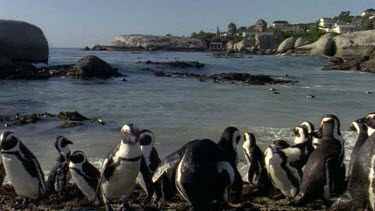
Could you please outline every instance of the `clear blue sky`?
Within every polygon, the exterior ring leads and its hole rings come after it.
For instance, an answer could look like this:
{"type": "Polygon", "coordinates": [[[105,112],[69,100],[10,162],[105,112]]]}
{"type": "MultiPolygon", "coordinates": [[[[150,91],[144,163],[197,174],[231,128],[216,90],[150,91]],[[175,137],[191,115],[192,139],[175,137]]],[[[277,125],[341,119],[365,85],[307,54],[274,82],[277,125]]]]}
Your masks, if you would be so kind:
{"type": "Polygon", "coordinates": [[[321,17],[331,17],[348,10],[354,15],[359,15],[364,9],[375,8],[375,0],[56,0],[0,0],[0,19],[9,19],[26,21],[41,28],[49,41],[50,47],[78,47],[91,46],[96,43],[103,44],[109,44],[116,35],[137,33],[146,34],[164,35],[168,33],[175,35],[182,35],[189,36],[192,32],[201,30],[215,32],[218,25],[222,32],[227,29],[228,23],[232,21],[238,26],[249,26],[261,18],[270,23],[276,20],[286,20],[292,23],[314,22],[321,17]]]}

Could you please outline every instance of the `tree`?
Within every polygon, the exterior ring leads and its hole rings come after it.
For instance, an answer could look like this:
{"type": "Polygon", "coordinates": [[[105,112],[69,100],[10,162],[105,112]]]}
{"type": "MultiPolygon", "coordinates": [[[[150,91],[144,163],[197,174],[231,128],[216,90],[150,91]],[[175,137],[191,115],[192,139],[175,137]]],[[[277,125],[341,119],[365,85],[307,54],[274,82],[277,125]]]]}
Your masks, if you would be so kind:
{"type": "Polygon", "coordinates": [[[237,27],[235,23],[231,22],[228,24],[228,31],[227,31],[230,36],[235,36],[235,35],[237,32],[237,27]]]}
{"type": "Polygon", "coordinates": [[[374,29],[374,25],[373,20],[367,18],[363,18],[360,24],[361,30],[369,30],[374,29]]]}

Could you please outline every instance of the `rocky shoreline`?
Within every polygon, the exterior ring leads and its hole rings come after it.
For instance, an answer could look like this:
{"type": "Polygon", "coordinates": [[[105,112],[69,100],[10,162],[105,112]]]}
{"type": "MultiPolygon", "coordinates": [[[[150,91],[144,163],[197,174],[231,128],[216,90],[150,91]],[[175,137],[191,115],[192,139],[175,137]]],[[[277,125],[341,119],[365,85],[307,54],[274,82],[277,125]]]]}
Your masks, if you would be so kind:
{"type": "MultiPolygon", "coordinates": [[[[264,195],[251,191],[251,187],[247,184],[244,185],[244,190],[239,203],[230,203],[228,208],[226,210],[238,211],[243,210],[266,211],[286,211],[290,210],[301,211],[326,210],[327,208],[322,201],[317,201],[301,207],[296,207],[288,204],[288,200],[281,196],[279,191],[272,191],[268,195],[264,195]]],[[[66,187],[69,194],[64,200],[60,198],[56,192],[43,198],[36,200],[28,209],[37,211],[42,210],[104,210],[104,206],[93,206],[74,184],[70,184],[66,187]]],[[[129,204],[133,210],[160,210],[160,209],[155,206],[140,187],[136,186],[133,192],[129,198],[129,204]]],[[[18,196],[10,184],[5,184],[0,187],[0,206],[1,210],[12,210],[12,208],[22,202],[22,198],[18,196]]],[[[178,194],[167,200],[161,210],[190,210],[189,204],[178,194]]],[[[115,201],[112,205],[115,210],[119,209],[121,205],[121,201],[115,201]]]]}

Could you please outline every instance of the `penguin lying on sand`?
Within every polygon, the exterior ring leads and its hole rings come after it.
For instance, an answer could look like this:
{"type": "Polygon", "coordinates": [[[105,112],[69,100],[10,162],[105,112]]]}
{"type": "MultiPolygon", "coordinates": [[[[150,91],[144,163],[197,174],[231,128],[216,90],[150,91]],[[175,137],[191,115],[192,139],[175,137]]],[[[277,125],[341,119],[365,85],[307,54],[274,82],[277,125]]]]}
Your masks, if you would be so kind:
{"type": "Polygon", "coordinates": [[[45,195],[46,191],[46,187],[43,172],[38,161],[32,152],[15,136],[13,132],[8,131],[3,133],[0,137],[0,145],[2,158],[5,170],[8,178],[17,194],[24,198],[23,203],[16,207],[16,209],[22,209],[26,208],[30,201],[41,197],[45,195]]]}

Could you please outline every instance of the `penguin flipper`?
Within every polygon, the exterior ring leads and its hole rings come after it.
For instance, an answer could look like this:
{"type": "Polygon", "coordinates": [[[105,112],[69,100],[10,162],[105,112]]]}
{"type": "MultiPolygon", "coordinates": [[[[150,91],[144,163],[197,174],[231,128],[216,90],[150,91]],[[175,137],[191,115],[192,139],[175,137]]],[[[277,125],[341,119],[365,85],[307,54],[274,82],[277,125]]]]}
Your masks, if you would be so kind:
{"type": "Polygon", "coordinates": [[[100,191],[101,183],[103,179],[105,172],[106,169],[109,164],[109,163],[113,163],[111,161],[113,160],[109,160],[107,157],[103,162],[101,171],[100,172],[100,178],[98,182],[98,186],[97,187],[96,192],[93,198],[95,199],[97,198],[100,191]]]}
{"type": "Polygon", "coordinates": [[[325,168],[326,172],[326,180],[325,184],[323,188],[324,188],[324,198],[327,200],[331,198],[331,196],[333,189],[334,182],[334,178],[333,171],[334,173],[333,167],[332,158],[328,158],[326,161],[325,168]]]}
{"type": "Polygon", "coordinates": [[[154,193],[154,189],[152,179],[152,173],[151,173],[143,156],[142,155],[140,169],[139,168],[139,173],[142,178],[140,179],[143,181],[139,181],[139,180],[138,176],[137,179],[138,183],[144,182],[145,190],[148,196],[152,197],[153,193],[154,193]]]}
{"type": "Polygon", "coordinates": [[[195,142],[200,141],[197,139],[191,141],[187,143],[179,149],[167,156],[158,166],[153,173],[152,180],[154,183],[160,179],[162,175],[167,174],[167,175],[171,181],[175,181],[172,179],[175,172],[177,168],[185,153],[187,146],[195,142]]]}

